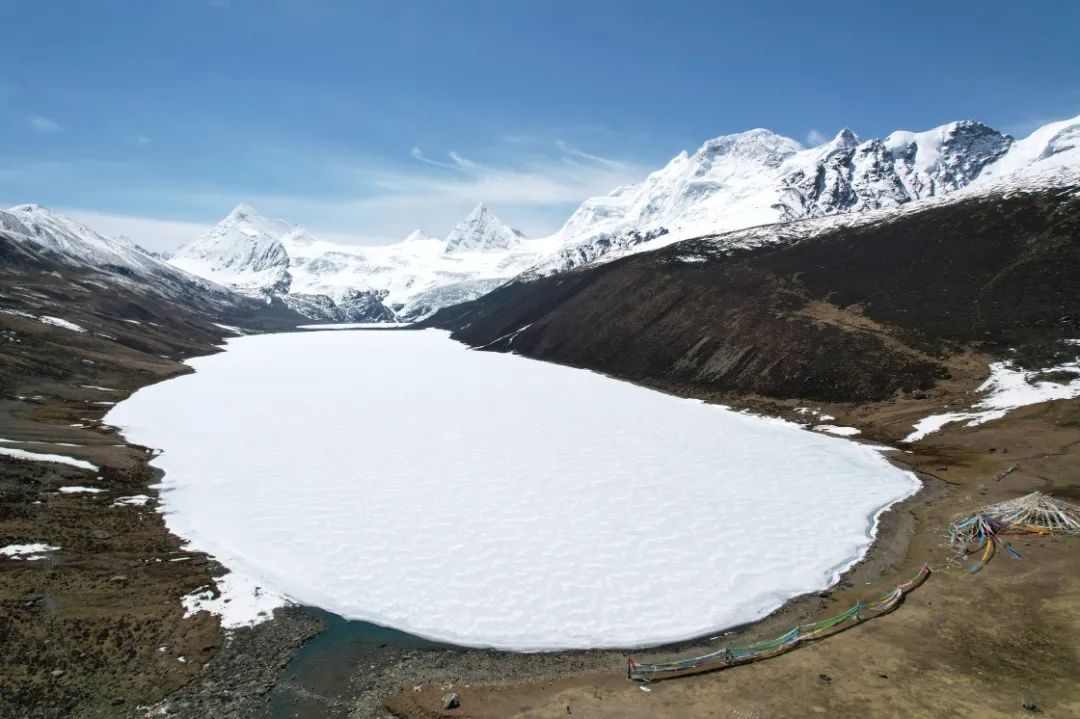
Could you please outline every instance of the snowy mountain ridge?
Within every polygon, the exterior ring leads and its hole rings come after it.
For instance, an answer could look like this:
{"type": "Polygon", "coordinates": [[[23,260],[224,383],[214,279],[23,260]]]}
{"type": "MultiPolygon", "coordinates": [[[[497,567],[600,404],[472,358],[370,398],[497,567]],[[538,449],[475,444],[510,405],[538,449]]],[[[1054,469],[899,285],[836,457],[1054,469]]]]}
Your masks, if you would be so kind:
{"type": "Polygon", "coordinates": [[[562,272],[695,237],[725,237],[717,246],[734,247],[801,237],[838,224],[876,220],[900,208],[915,208],[944,197],[1075,182],[1080,162],[1080,121],[1080,117],[1048,124],[1020,141],[975,121],[959,121],[918,133],[898,131],[880,139],[862,140],[847,128],[819,147],[807,149],[796,141],[761,128],[705,141],[694,153],[682,152],[642,181],[584,201],[556,234],[532,240],[502,222],[487,205],[480,203],[441,240],[416,229],[397,244],[371,247],[330,243],[282,220],[267,219],[242,202],[212,229],[180,248],[165,262],[126,239],[106,237],[79,223],[33,204],[0,211],[0,229],[19,242],[29,242],[64,257],[63,261],[116,273],[118,281],[159,282],[164,295],[182,286],[222,296],[225,287],[267,303],[282,302],[311,319],[334,321],[383,321],[422,318],[442,307],[471,300],[511,280],[562,272]]]}
{"type": "Polygon", "coordinates": [[[320,240],[282,220],[268,220],[243,202],[208,232],[178,250],[169,260],[177,266],[253,296],[279,296],[301,313],[324,320],[327,308],[357,301],[357,292],[368,293],[363,300],[367,315],[346,314],[349,321],[384,320],[422,316],[444,305],[478,297],[535,262],[543,255],[538,244],[504,223],[482,202],[453,228],[445,240],[434,239],[418,228],[397,244],[382,246],[344,245],[320,240]],[[371,314],[375,297],[386,309],[376,317],[371,314]]]}
{"type": "Polygon", "coordinates": [[[106,237],[77,221],[36,204],[24,204],[0,211],[0,231],[12,240],[44,250],[58,257],[64,264],[75,267],[109,271],[121,283],[141,282],[164,295],[176,286],[197,287],[211,294],[225,294],[225,288],[208,281],[203,278],[183,271],[153,256],[128,239],[106,237]]]}
{"type": "Polygon", "coordinates": [[[283,220],[267,220],[244,202],[234,208],[218,225],[192,242],[183,246],[168,259],[170,263],[184,270],[209,279],[247,294],[262,291],[287,293],[292,282],[288,270],[289,258],[280,240],[296,230],[283,220]]]}
{"type": "Polygon", "coordinates": [[[693,154],[684,151],[642,181],[584,201],[556,234],[532,241],[504,223],[482,202],[441,241],[416,230],[398,244],[378,247],[349,246],[321,241],[285,222],[265,220],[247,206],[240,206],[212,231],[180,250],[172,260],[179,266],[244,291],[325,296],[335,302],[354,290],[381,292],[391,313],[402,319],[418,319],[443,306],[475,298],[514,277],[556,273],[691,238],[814,218],[864,213],[946,195],[1057,156],[1071,156],[1080,132],[1080,117],[1046,126],[1021,142],[977,121],[956,121],[922,132],[895,131],[885,138],[862,140],[846,127],[829,142],[809,150],[794,140],[760,128],[707,140],[693,154]]]}
{"type": "Polygon", "coordinates": [[[240,317],[251,318],[257,316],[287,322],[296,317],[280,306],[267,307],[215,283],[177,268],[125,238],[111,238],[97,232],[78,221],[36,204],[24,204],[0,211],[0,246],[5,258],[4,272],[15,284],[5,298],[5,306],[31,297],[32,306],[48,307],[52,304],[46,296],[28,289],[43,279],[38,275],[49,275],[53,288],[62,288],[57,296],[101,309],[105,307],[131,309],[133,301],[159,307],[172,307],[181,315],[231,321],[240,317]],[[100,305],[94,298],[100,294],[100,305]]]}
{"type": "Polygon", "coordinates": [[[1020,141],[978,122],[957,121],[920,133],[897,131],[882,139],[861,140],[847,128],[826,144],[805,150],[798,142],[760,129],[707,141],[692,155],[684,152],[640,183],[619,188],[608,195],[587,199],[553,238],[559,249],[530,269],[529,274],[550,274],[600,260],[655,248],[684,239],[797,220],[895,207],[917,200],[939,197],[1046,162],[1080,164],[1080,153],[1076,149],[1080,135],[1079,117],[1047,125],[1020,141]]]}

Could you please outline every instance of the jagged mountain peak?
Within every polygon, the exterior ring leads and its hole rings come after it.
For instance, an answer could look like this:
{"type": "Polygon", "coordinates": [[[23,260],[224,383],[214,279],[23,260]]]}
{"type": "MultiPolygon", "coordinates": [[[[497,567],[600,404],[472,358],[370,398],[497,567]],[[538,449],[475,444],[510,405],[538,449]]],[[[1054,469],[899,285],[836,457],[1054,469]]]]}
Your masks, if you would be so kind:
{"type": "MultiPolygon", "coordinates": [[[[67,236],[79,237],[80,241],[109,245],[124,245],[95,231],[78,221],[42,205],[34,203],[28,203],[13,206],[5,213],[17,224],[23,225],[20,229],[26,234],[42,238],[48,235],[66,240],[67,236]]],[[[5,221],[4,225],[11,224],[5,221]]]]}
{"type": "Polygon", "coordinates": [[[511,249],[520,245],[525,238],[521,232],[504,223],[489,209],[485,203],[481,202],[447,235],[445,253],[451,253],[461,251],[478,251],[485,252],[511,249]]]}
{"type": "Polygon", "coordinates": [[[1080,164],[1080,118],[1049,124],[1020,141],[985,124],[969,120],[954,121],[922,132],[896,131],[883,138],[862,140],[846,127],[824,145],[804,150],[796,141],[761,129],[713,138],[692,155],[683,152],[641,182],[584,202],[554,237],[560,248],[529,270],[533,273],[559,272],[582,264],[656,247],[682,239],[760,225],[897,206],[912,201],[942,196],[969,186],[1032,167],[1039,172],[1053,172],[1058,165],[1080,164]]]}
{"type": "Polygon", "coordinates": [[[172,264],[184,270],[250,294],[257,294],[267,291],[287,291],[292,280],[288,271],[289,255],[282,241],[288,237],[295,242],[298,229],[281,220],[268,220],[245,203],[240,203],[218,224],[191,242],[179,248],[169,260],[172,264]]]}
{"type": "Polygon", "coordinates": [[[27,203],[14,206],[8,209],[9,212],[33,213],[42,212],[46,212],[54,214],[51,210],[41,205],[34,203],[27,203]]]}
{"type": "Polygon", "coordinates": [[[228,214],[226,219],[243,220],[249,217],[255,217],[261,219],[261,215],[250,205],[245,202],[239,202],[228,214]]]}
{"type": "Polygon", "coordinates": [[[120,284],[136,277],[154,293],[166,295],[173,291],[185,292],[197,287],[210,292],[219,292],[222,288],[214,288],[196,277],[177,271],[126,237],[110,237],[100,233],[75,219],[38,204],[19,204],[7,210],[0,210],[0,232],[9,238],[50,252],[63,263],[89,268],[119,277],[120,284]]]}
{"type": "Polygon", "coordinates": [[[428,242],[435,239],[426,233],[423,229],[417,228],[408,234],[402,241],[402,243],[413,243],[428,242]]]}
{"type": "Polygon", "coordinates": [[[712,159],[723,156],[759,162],[768,166],[776,166],[785,158],[804,149],[800,143],[792,139],[762,128],[758,128],[747,131],[720,136],[706,141],[693,156],[700,159],[708,158],[712,159]]]}
{"type": "Polygon", "coordinates": [[[829,144],[832,149],[848,149],[853,148],[859,145],[860,141],[857,135],[850,129],[845,127],[837,134],[829,144]]]}

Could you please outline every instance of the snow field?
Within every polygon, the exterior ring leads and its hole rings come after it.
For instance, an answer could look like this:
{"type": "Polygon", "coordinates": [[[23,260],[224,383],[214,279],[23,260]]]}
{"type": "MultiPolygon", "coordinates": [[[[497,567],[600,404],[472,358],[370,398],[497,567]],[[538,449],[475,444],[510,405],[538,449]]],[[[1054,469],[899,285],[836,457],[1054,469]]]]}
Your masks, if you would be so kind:
{"type": "Polygon", "coordinates": [[[470,351],[436,330],[417,332],[323,332],[252,336],[228,340],[227,352],[191,361],[197,372],[143,389],[111,410],[105,421],[122,428],[128,440],[164,450],[152,463],[166,470],[160,500],[170,529],[233,570],[221,583],[230,626],[254,621],[281,597],[447,642],[521,650],[650,645],[701,635],[765,616],[791,596],[826,588],[868,548],[880,510],[917,490],[918,481],[870,448],[793,425],[677,398],[586,372],[501,354],[470,351]]]}

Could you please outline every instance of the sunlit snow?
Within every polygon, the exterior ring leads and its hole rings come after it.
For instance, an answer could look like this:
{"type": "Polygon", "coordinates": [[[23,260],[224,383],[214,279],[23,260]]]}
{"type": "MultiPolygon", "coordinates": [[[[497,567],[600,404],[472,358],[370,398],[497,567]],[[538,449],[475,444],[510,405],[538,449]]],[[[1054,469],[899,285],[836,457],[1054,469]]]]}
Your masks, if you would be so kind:
{"type": "MultiPolygon", "coordinates": [[[[127,440],[165,450],[152,462],[166,471],[160,499],[168,527],[233,570],[220,585],[219,611],[267,611],[241,590],[257,586],[270,605],[276,596],[458,644],[524,649],[642,645],[692,637],[761,617],[793,595],[824,589],[869,545],[879,510],[916,490],[918,481],[864,446],[776,420],[758,418],[644,389],[595,374],[503,354],[472,351],[431,329],[423,332],[316,332],[230,338],[226,352],[191,361],[197,372],[143,389],[111,411],[105,421],[122,428],[127,440]]],[[[254,619],[251,613],[228,618],[232,624],[254,619]]]]}
{"type": "Polygon", "coordinates": [[[81,333],[85,333],[86,331],[83,327],[65,319],[46,315],[38,316],[38,320],[43,323],[81,333]]]}
{"type": "Polygon", "coordinates": [[[860,430],[854,427],[830,425],[828,424],[820,424],[813,427],[815,431],[828,433],[839,436],[855,436],[860,434],[860,430]]]}
{"type": "Polygon", "coordinates": [[[114,502],[112,506],[144,506],[150,500],[150,496],[139,494],[141,495],[134,495],[117,498],[114,502]]]}
{"type": "Polygon", "coordinates": [[[338,323],[316,324],[299,325],[296,329],[315,330],[337,330],[360,329],[390,329],[404,327],[409,323],[397,323],[387,322],[385,323],[338,323]]]}
{"type": "Polygon", "coordinates": [[[0,547],[0,555],[13,559],[19,559],[31,561],[44,559],[46,554],[60,549],[60,547],[51,545],[44,543],[30,543],[28,544],[14,544],[0,547]]]}
{"type": "Polygon", "coordinates": [[[208,611],[219,615],[223,626],[229,628],[252,625],[270,618],[274,609],[287,603],[281,596],[258,585],[253,577],[235,572],[231,572],[216,580],[217,588],[217,595],[208,587],[183,597],[182,602],[185,609],[185,616],[190,616],[200,611],[208,611]]]}
{"type": "Polygon", "coordinates": [[[96,471],[100,468],[89,461],[77,459],[63,455],[49,454],[32,452],[15,448],[0,447],[0,455],[4,455],[23,460],[60,463],[83,469],[96,471]]]}
{"type": "Polygon", "coordinates": [[[1080,396],[1080,357],[1075,361],[1038,371],[1018,369],[1007,362],[992,363],[989,367],[990,375],[977,391],[986,392],[987,396],[978,402],[968,411],[958,411],[924,417],[913,425],[913,431],[901,441],[907,443],[915,442],[939,430],[946,425],[963,421],[969,427],[1004,417],[1010,410],[1029,405],[1060,399],[1067,399],[1080,396]],[[1038,375],[1058,372],[1072,373],[1074,379],[1064,383],[1040,380],[1038,375]]]}

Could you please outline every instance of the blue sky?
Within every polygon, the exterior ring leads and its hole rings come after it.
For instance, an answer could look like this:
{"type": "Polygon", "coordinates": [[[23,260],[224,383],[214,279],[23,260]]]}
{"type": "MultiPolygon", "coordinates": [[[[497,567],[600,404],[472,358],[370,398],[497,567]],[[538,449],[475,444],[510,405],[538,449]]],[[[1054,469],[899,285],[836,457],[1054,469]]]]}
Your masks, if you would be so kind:
{"type": "Polygon", "coordinates": [[[486,200],[503,218],[533,236],[554,231],[582,199],[639,179],[678,153],[717,135],[763,126],[806,142],[849,126],[864,138],[971,117],[1021,136],[1043,123],[1080,114],[1080,2],[1003,1],[886,3],[521,1],[337,2],[329,0],[34,0],[0,0],[5,40],[0,46],[0,204],[35,202],[70,212],[109,233],[122,232],[153,248],[169,248],[216,221],[241,199],[331,239],[362,243],[392,242],[417,226],[441,236],[477,202],[486,200]]]}

